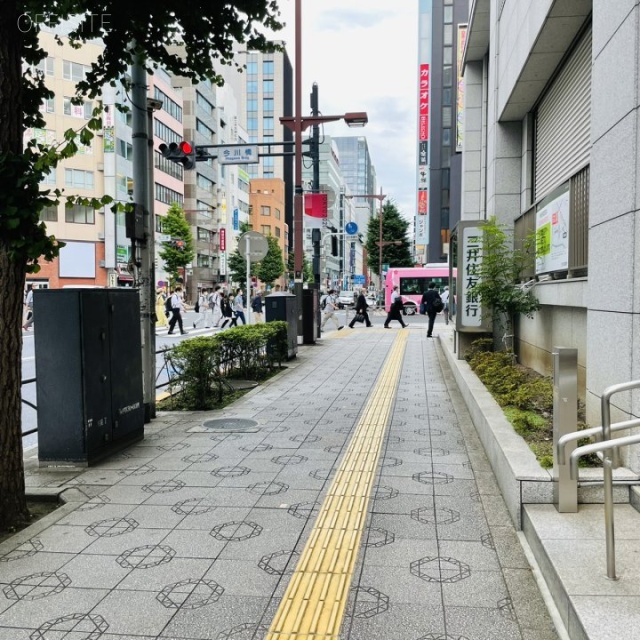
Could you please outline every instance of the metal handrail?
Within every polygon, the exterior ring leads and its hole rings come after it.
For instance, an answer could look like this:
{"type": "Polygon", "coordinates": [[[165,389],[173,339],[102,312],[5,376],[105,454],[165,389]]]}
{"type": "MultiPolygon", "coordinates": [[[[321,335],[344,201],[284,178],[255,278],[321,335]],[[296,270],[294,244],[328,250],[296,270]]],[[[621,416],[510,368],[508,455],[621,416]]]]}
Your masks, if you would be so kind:
{"type": "Polygon", "coordinates": [[[580,457],[593,453],[602,453],[603,457],[604,498],[607,577],[612,580],[616,580],[613,496],[613,468],[619,447],[640,443],[640,435],[635,435],[612,439],[611,433],[640,425],[640,419],[635,419],[611,424],[610,409],[610,401],[613,394],[640,388],[640,380],[608,386],[603,392],[601,399],[602,426],[566,435],[557,442],[558,464],[565,464],[565,447],[568,442],[590,435],[598,437],[602,436],[603,441],[578,447],[570,454],[570,478],[577,478],[578,472],[578,461],[580,457]]]}

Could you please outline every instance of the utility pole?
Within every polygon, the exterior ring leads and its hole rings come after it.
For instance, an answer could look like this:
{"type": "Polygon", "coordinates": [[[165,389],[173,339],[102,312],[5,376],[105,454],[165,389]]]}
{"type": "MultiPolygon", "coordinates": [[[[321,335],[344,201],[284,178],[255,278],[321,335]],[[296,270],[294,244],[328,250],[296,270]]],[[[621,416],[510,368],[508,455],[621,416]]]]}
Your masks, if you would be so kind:
{"type": "Polygon", "coordinates": [[[136,210],[142,212],[142,237],[132,238],[134,273],[134,284],[139,288],[142,346],[143,392],[145,412],[145,423],[155,417],[155,289],[154,222],[152,218],[149,177],[150,173],[149,160],[149,148],[150,138],[148,128],[149,112],[147,102],[147,74],[139,55],[132,67],[132,87],[131,91],[132,113],[133,185],[133,197],[136,210]],[[136,256],[136,246],[139,252],[136,256]]]}
{"type": "MultiPolygon", "coordinates": [[[[313,261],[314,287],[318,298],[317,311],[317,337],[321,338],[321,313],[319,301],[320,283],[320,251],[321,229],[312,229],[313,261]]],[[[312,155],[312,193],[320,193],[320,151],[319,124],[313,124],[312,131],[311,149],[312,155]]],[[[313,83],[311,95],[311,106],[312,116],[319,116],[319,108],[318,87],[317,83],[313,83]]]]}

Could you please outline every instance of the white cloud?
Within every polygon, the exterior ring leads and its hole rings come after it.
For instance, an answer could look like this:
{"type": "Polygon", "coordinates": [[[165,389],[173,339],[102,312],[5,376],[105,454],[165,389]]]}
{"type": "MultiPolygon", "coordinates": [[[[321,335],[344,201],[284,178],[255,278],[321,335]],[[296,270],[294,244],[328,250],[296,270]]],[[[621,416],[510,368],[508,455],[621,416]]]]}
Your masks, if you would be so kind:
{"type": "MultiPolygon", "coordinates": [[[[370,123],[362,130],[348,129],[344,123],[325,124],[325,133],[336,136],[363,135],[367,138],[379,185],[394,201],[407,218],[412,218],[415,211],[416,168],[417,34],[418,5],[416,1],[402,0],[392,3],[387,0],[302,0],[302,82],[303,86],[302,115],[310,113],[309,96],[313,82],[318,82],[320,111],[325,114],[339,114],[352,111],[367,111],[370,123]]],[[[295,65],[295,0],[279,0],[283,20],[288,25],[275,36],[284,41],[291,60],[295,65]]]]}

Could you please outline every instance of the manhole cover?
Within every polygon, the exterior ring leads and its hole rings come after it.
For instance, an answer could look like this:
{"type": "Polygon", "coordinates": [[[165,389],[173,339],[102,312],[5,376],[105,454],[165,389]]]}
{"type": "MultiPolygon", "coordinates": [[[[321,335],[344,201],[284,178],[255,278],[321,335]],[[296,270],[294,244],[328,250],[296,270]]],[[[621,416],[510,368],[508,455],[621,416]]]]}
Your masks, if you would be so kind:
{"type": "Polygon", "coordinates": [[[203,427],[209,432],[218,433],[231,433],[235,432],[240,433],[250,433],[259,431],[258,423],[253,420],[233,418],[223,418],[221,419],[216,419],[208,420],[203,423],[203,427]]]}

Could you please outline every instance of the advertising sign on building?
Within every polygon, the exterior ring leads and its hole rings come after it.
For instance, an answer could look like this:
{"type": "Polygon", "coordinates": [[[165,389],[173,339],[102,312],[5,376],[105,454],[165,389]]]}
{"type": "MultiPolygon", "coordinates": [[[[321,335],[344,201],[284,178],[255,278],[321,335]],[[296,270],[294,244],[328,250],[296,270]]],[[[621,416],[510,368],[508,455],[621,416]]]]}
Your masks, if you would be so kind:
{"type": "Polygon", "coordinates": [[[428,211],[428,190],[418,190],[418,215],[427,215],[428,211]]]}
{"type": "Polygon", "coordinates": [[[226,275],[227,273],[227,268],[226,253],[221,251],[219,255],[219,267],[220,275],[226,275]]]}
{"type": "Polygon", "coordinates": [[[114,127],[105,127],[103,133],[103,147],[104,153],[115,153],[115,142],[114,127]]]}
{"type": "Polygon", "coordinates": [[[221,228],[219,232],[219,237],[220,251],[225,253],[226,249],[226,230],[225,228],[221,228]]]}
{"type": "Polygon", "coordinates": [[[428,169],[426,165],[420,165],[418,172],[418,189],[426,189],[428,185],[428,169]]]}
{"type": "Polygon", "coordinates": [[[462,65],[463,57],[467,34],[467,24],[458,24],[457,52],[457,89],[456,112],[456,152],[462,152],[464,128],[464,95],[465,89],[462,65]]]}
{"type": "Polygon", "coordinates": [[[232,221],[233,219],[233,230],[238,232],[239,228],[239,209],[234,207],[232,221]]]}
{"type": "Polygon", "coordinates": [[[421,141],[419,144],[419,165],[428,165],[428,141],[421,141]]]}
{"type": "Polygon", "coordinates": [[[430,79],[430,64],[420,64],[419,87],[419,141],[425,141],[429,140],[429,101],[430,79]]]}
{"type": "Polygon", "coordinates": [[[416,245],[423,245],[427,243],[428,239],[427,216],[423,215],[417,215],[415,219],[415,239],[416,245]]]}
{"type": "Polygon", "coordinates": [[[304,225],[306,229],[322,228],[327,219],[328,211],[328,198],[326,193],[313,193],[304,195],[304,225]]]}
{"type": "Polygon", "coordinates": [[[569,258],[569,227],[570,205],[570,193],[568,189],[536,212],[536,274],[567,270],[569,258]]]}

